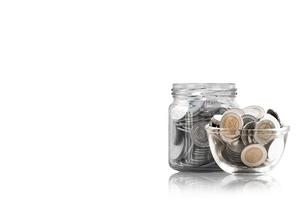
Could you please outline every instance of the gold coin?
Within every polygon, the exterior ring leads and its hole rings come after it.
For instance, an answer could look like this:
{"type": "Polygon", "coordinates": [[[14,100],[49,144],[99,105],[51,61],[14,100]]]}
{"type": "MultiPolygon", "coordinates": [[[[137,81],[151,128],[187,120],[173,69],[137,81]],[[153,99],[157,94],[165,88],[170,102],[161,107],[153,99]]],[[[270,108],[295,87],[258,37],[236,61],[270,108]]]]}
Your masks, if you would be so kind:
{"type": "Polygon", "coordinates": [[[266,144],[273,140],[276,136],[276,131],[272,130],[280,128],[280,125],[276,118],[275,118],[271,115],[268,114],[258,122],[255,128],[255,132],[254,137],[257,142],[261,144],[266,144]]]}
{"type": "Polygon", "coordinates": [[[227,138],[234,138],[240,135],[240,129],[242,129],[243,125],[243,120],[241,116],[242,116],[243,112],[240,111],[242,110],[236,109],[231,109],[224,114],[221,120],[220,127],[224,129],[221,132],[222,135],[227,138]]]}
{"type": "Polygon", "coordinates": [[[244,148],[241,154],[241,159],[243,163],[247,166],[252,167],[257,167],[264,163],[267,158],[267,152],[265,148],[262,145],[258,144],[252,144],[244,148]]]}

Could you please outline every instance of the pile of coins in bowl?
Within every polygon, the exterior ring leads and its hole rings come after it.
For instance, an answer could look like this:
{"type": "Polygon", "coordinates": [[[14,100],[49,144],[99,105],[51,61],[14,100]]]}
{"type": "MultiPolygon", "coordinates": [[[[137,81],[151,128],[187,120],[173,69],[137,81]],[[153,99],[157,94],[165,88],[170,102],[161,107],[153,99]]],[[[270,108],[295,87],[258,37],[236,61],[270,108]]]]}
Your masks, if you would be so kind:
{"type": "Polygon", "coordinates": [[[277,137],[277,129],[281,128],[282,124],[278,115],[273,109],[268,109],[266,112],[262,107],[253,105],[242,109],[236,108],[228,110],[221,115],[214,115],[210,121],[209,126],[219,128],[219,134],[215,145],[217,146],[219,159],[225,161],[229,164],[236,166],[255,167],[264,166],[269,164],[275,160],[279,153],[283,152],[284,146],[284,140],[277,137]]]}

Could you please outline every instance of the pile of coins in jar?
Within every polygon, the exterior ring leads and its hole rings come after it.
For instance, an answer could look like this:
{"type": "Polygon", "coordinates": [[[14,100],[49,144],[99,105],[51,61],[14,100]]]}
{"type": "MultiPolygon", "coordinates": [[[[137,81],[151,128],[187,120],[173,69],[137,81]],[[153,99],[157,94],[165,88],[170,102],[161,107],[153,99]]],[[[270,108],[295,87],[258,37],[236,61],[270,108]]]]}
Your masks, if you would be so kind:
{"type": "Polygon", "coordinates": [[[276,136],[276,130],[282,127],[280,119],[277,113],[271,109],[265,111],[262,107],[254,105],[241,109],[236,108],[228,110],[221,115],[214,115],[210,121],[209,126],[219,128],[220,131],[218,137],[218,141],[221,141],[217,145],[219,149],[218,154],[221,160],[224,160],[230,164],[238,166],[255,167],[264,166],[273,161],[274,158],[278,156],[278,153],[282,151],[284,147],[284,141],[276,136]]]}
{"type": "Polygon", "coordinates": [[[207,168],[217,167],[210,150],[207,134],[205,127],[210,121],[212,117],[217,114],[223,114],[227,109],[223,107],[204,107],[199,105],[187,110],[183,116],[175,121],[175,134],[172,135],[171,142],[173,143],[173,147],[170,154],[171,159],[175,162],[180,166],[187,167],[191,170],[193,168],[199,169],[200,167],[204,168],[209,167],[207,168]]]}

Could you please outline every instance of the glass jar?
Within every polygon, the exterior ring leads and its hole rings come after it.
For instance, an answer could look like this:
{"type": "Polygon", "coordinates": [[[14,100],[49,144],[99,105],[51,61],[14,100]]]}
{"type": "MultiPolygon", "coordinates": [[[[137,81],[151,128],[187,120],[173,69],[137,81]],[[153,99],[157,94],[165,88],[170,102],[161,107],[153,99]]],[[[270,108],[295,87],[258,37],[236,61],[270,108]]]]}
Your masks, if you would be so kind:
{"type": "Polygon", "coordinates": [[[236,92],[235,84],[231,83],[184,83],[180,84],[173,84],[172,93],[174,99],[173,103],[169,106],[169,164],[173,169],[181,171],[219,171],[220,169],[215,162],[211,153],[205,127],[210,121],[213,115],[218,114],[223,114],[226,110],[234,107],[238,107],[237,103],[235,102],[236,92]]]}

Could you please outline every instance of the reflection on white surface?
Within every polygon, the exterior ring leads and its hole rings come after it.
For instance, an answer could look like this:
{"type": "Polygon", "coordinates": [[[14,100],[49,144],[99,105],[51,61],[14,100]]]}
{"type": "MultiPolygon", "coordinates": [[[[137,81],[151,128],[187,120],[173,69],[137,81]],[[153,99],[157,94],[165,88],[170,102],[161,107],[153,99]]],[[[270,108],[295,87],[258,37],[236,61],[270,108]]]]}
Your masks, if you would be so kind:
{"type": "Polygon", "coordinates": [[[254,191],[262,193],[268,191],[276,191],[281,188],[278,183],[274,178],[269,175],[253,176],[255,175],[230,175],[223,172],[205,173],[195,173],[183,172],[179,172],[170,176],[169,181],[169,191],[171,195],[186,194],[195,194],[195,193],[204,195],[205,194],[212,194],[212,192],[217,192],[224,193],[231,192],[231,194],[236,193],[254,193],[254,191]]]}

